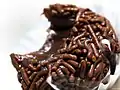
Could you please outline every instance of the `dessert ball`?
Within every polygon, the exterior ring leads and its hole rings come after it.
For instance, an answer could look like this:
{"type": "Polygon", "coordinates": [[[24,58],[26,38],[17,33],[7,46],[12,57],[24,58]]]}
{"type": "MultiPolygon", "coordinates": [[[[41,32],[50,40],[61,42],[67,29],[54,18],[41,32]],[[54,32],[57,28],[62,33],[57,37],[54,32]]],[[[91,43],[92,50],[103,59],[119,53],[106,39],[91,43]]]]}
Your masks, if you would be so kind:
{"type": "Polygon", "coordinates": [[[119,42],[114,30],[111,25],[108,19],[98,14],[87,8],[81,8],[74,5],[70,5],[54,4],[55,5],[50,5],[49,8],[45,8],[44,11],[45,16],[47,17],[49,22],[51,23],[51,27],[50,28],[56,31],[56,32],[65,30],[69,30],[69,35],[67,38],[63,38],[63,43],[61,47],[57,50],[56,57],[58,57],[58,60],[53,64],[51,69],[52,83],[56,85],[59,89],[64,90],[69,90],[67,89],[76,90],[75,88],[81,89],[85,89],[85,88],[89,90],[94,88],[98,86],[99,84],[104,78],[110,69],[110,74],[114,74],[116,66],[116,56],[120,51],[119,42]]]}
{"type": "Polygon", "coordinates": [[[43,13],[51,24],[48,31],[48,35],[46,40],[42,48],[41,48],[37,51],[26,54],[20,55],[22,54],[15,54],[13,53],[10,55],[13,66],[16,68],[18,75],[18,80],[21,84],[22,90],[54,90],[54,88],[52,84],[56,86],[58,89],[63,90],[89,90],[97,88],[106,75],[108,75],[107,74],[109,70],[112,75],[115,73],[116,65],[116,55],[120,53],[120,48],[117,36],[116,36],[115,32],[108,19],[107,19],[101,15],[98,14],[87,8],[81,8],[74,5],[66,4],[68,5],[58,4],[53,4],[43,10],[43,13]],[[53,80],[49,81],[48,81],[49,76],[53,80]],[[55,33],[50,33],[53,32],[55,33]]]}

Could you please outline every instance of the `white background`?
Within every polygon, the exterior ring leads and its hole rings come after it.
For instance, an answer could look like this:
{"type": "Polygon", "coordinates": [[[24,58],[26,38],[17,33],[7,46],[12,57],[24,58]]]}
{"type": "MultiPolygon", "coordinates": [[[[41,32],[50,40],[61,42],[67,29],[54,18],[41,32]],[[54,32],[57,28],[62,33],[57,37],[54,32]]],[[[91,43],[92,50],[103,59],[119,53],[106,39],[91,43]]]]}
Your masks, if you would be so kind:
{"type": "MultiPolygon", "coordinates": [[[[75,4],[79,6],[86,7],[88,7],[96,11],[100,13],[105,15],[111,21],[113,26],[119,31],[119,9],[120,5],[119,4],[119,0],[0,0],[0,90],[21,90],[20,85],[17,80],[16,75],[17,74],[16,71],[11,64],[10,57],[9,59],[9,54],[14,51],[14,47],[15,48],[18,46],[20,46],[20,40],[25,37],[26,33],[35,28],[39,28],[39,27],[43,29],[42,25],[45,26],[44,19],[43,20],[40,16],[41,12],[42,14],[42,10],[45,6],[46,7],[51,3],[60,3],[58,2],[65,3],[70,3],[75,4]],[[42,19],[42,23],[41,21],[42,19]]],[[[31,49],[33,50],[36,50],[37,46],[36,48],[31,49]]],[[[47,28],[46,26],[45,28],[47,28]]],[[[119,34],[118,32],[117,34],[119,34]]],[[[19,48],[18,50],[20,50],[19,48]]],[[[42,35],[41,36],[42,38],[42,35]]]]}

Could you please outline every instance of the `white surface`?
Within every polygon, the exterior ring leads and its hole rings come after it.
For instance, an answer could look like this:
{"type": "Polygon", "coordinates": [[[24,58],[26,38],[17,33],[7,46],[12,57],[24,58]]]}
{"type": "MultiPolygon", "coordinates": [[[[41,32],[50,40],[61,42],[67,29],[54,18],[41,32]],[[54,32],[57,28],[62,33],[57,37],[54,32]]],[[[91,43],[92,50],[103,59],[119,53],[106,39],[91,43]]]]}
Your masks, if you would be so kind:
{"type": "MultiPolygon", "coordinates": [[[[120,7],[119,2],[119,0],[0,0],[0,42],[0,59],[1,57],[0,69],[1,73],[0,74],[0,90],[21,90],[20,85],[17,80],[16,73],[17,75],[16,71],[11,64],[10,57],[9,59],[9,54],[14,51],[22,52],[26,52],[38,49],[39,45],[42,45],[40,44],[45,42],[42,40],[46,38],[44,37],[43,37],[43,33],[45,33],[43,30],[48,27],[45,25],[49,25],[48,23],[44,23],[47,21],[41,17],[40,16],[42,8],[46,7],[47,6],[51,3],[57,3],[57,2],[77,4],[78,6],[87,7],[92,9],[104,15],[111,21],[113,26],[115,27],[118,32],[120,28],[120,13],[118,8],[120,7]],[[34,37],[38,39],[36,40],[41,42],[39,43],[32,43],[28,41],[31,40],[30,35],[28,32],[34,32],[33,35],[36,34],[36,32],[38,32],[36,36],[34,37]],[[27,37],[27,45],[29,42],[29,47],[25,47],[26,44],[21,41],[25,38],[26,39],[27,37]],[[42,34],[39,35],[39,32],[42,33],[42,34]],[[19,47],[18,49],[14,49],[17,47],[19,47]],[[39,41],[38,36],[40,39],[39,41]],[[32,47],[35,46],[35,48],[32,47]],[[32,30],[34,29],[35,31],[32,30]]],[[[119,33],[116,33],[119,35],[120,31],[119,33]]],[[[119,69],[117,72],[119,73],[119,69]]]]}

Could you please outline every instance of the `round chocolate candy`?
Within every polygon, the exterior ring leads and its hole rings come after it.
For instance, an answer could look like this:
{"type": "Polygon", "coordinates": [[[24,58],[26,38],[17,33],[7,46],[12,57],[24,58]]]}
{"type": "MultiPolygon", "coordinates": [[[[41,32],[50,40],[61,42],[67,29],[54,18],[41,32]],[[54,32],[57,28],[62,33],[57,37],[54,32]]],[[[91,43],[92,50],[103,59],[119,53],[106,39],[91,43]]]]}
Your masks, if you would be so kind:
{"type": "Polygon", "coordinates": [[[23,55],[15,54],[11,54],[12,63],[18,72],[18,79],[19,81],[22,85],[22,89],[25,90],[52,90],[53,88],[45,80],[49,77],[47,76],[52,76],[52,83],[62,90],[69,90],[67,89],[76,90],[81,90],[83,89],[90,90],[97,87],[103,78],[104,79],[110,68],[111,74],[114,74],[116,66],[116,54],[120,54],[120,48],[117,36],[116,36],[115,32],[110,23],[106,18],[94,12],[87,8],[80,8],[74,5],[53,4],[43,10],[43,13],[51,24],[50,28],[48,29],[53,29],[53,31],[57,34],[50,33],[49,31],[49,34],[45,43],[41,49],[35,52],[23,55]],[[49,50],[45,49],[49,47],[49,50]]]}
{"type": "Polygon", "coordinates": [[[50,5],[50,7],[44,9],[44,13],[47,18],[51,23],[52,29],[55,31],[69,30],[69,36],[68,38],[64,38],[63,42],[64,44],[62,47],[57,50],[58,51],[56,57],[58,57],[57,61],[61,60],[57,66],[56,65],[56,63],[53,63],[53,67],[56,67],[55,69],[53,68],[51,69],[51,73],[56,73],[55,77],[56,75],[57,80],[54,80],[54,76],[53,79],[53,83],[60,89],[66,90],[71,88],[70,85],[74,87],[75,88],[85,88],[83,87],[89,88],[89,90],[97,86],[98,86],[101,81],[106,75],[109,69],[111,70],[111,74],[114,74],[116,65],[116,59],[115,55],[119,53],[120,51],[119,42],[114,30],[111,25],[109,21],[104,17],[96,13],[89,9],[80,8],[76,6],[68,5],[56,4],[52,4],[54,5],[50,5]],[[105,39],[110,43],[103,43],[103,39],[104,41],[105,39]],[[65,42],[69,39],[69,43],[65,42]],[[72,24],[70,20],[72,20],[72,24]],[[61,75],[60,73],[56,72],[61,72],[61,75]],[[62,74],[62,79],[61,77],[62,74]]]}

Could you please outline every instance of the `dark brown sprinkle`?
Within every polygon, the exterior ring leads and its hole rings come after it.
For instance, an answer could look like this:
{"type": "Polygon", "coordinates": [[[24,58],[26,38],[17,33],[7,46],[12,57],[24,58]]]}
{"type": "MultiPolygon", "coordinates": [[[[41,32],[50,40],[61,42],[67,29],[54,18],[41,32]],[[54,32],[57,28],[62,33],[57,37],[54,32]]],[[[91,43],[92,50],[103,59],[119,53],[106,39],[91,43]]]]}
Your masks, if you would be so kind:
{"type": "MultiPolygon", "coordinates": [[[[79,22],[86,24],[88,23],[87,20],[83,19],[84,18],[79,18],[79,22]]],[[[86,28],[88,27],[84,26],[85,29],[88,29],[86,28]]]]}
{"type": "Polygon", "coordinates": [[[80,39],[81,41],[86,40],[86,38],[84,37],[80,39]]]}
{"type": "Polygon", "coordinates": [[[78,62],[77,62],[73,60],[68,60],[67,62],[73,66],[73,67],[78,68],[78,64],[79,66],[78,62]]]}
{"type": "Polygon", "coordinates": [[[40,71],[39,71],[33,80],[33,81],[30,86],[29,90],[34,90],[35,86],[35,82],[38,80],[39,80],[40,77],[45,76],[48,74],[48,70],[44,69],[40,71]]]}
{"type": "Polygon", "coordinates": [[[76,55],[68,54],[61,54],[60,57],[62,59],[66,59],[77,60],[77,56],[76,55]]]}
{"type": "Polygon", "coordinates": [[[95,67],[102,61],[103,57],[100,55],[96,61],[94,63],[94,67],[95,67]]]}
{"type": "Polygon", "coordinates": [[[41,64],[43,66],[48,64],[48,60],[43,60],[40,62],[40,66],[41,64]]]}
{"type": "Polygon", "coordinates": [[[29,80],[31,80],[32,81],[36,75],[37,73],[38,72],[33,72],[29,78],[29,80]]]}
{"type": "Polygon", "coordinates": [[[36,68],[37,68],[38,71],[41,66],[39,63],[36,68]]]}
{"type": "Polygon", "coordinates": [[[80,40],[77,40],[77,45],[78,43],[79,47],[84,47],[84,46],[80,40]]]}
{"type": "Polygon", "coordinates": [[[23,90],[27,90],[28,88],[24,81],[22,80],[21,82],[23,90]]]}
{"type": "Polygon", "coordinates": [[[87,56],[90,60],[91,59],[93,55],[93,51],[91,45],[87,43],[92,42],[90,40],[86,40],[85,42],[85,46],[88,50],[88,52],[87,56]]]}
{"type": "Polygon", "coordinates": [[[82,13],[80,9],[79,10],[76,16],[75,22],[77,22],[78,21],[80,16],[81,16],[81,12],[82,13]]]}
{"type": "Polygon", "coordinates": [[[63,48],[67,48],[68,43],[67,45],[68,42],[69,44],[69,40],[65,38],[63,38],[64,43],[63,44],[63,48]]]}
{"type": "Polygon", "coordinates": [[[86,32],[83,32],[83,33],[75,37],[73,41],[79,40],[78,39],[83,37],[84,36],[86,32]]]}
{"type": "Polygon", "coordinates": [[[70,42],[68,46],[68,49],[70,49],[73,43],[74,42],[70,42]]]}
{"type": "Polygon", "coordinates": [[[17,61],[18,61],[15,54],[13,52],[10,56],[12,61],[13,66],[17,69],[15,70],[19,70],[20,69],[19,65],[17,61]]]}
{"type": "Polygon", "coordinates": [[[55,70],[57,70],[57,68],[61,63],[62,59],[60,59],[56,62],[55,62],[54,66],[52,68],[53,72],[55,70]]]}
{"type": "Polygon", "coordinates": [[[104,37],[108,36],[106,35],[108,34],[106,29],[105,29],[102,36],[104,37]]]}
{"type": "Polygon", "coordinates": [[[67,49],[65,48],[61,48],[63,49],[59,49],[58,52],[59,53],[63,53],[67,52],[67,49]]]}
{"type": "Polygon", "coordinates": [[[103,32],[104,32],[104,30],[102,26],[98,23],[95,23],[95,25],[93,28],[96,29],[94,28],[95,26],[97,30],[99,30],[103,32]]]}
{"type": "Polygon", "coordinates": [[[35,83],[36,85],[36,89],[38,90],[40,86],[43,82],[45,79],[44,75],[43,77],[42,77],[35,83]]]}
{"type": "Polygon", "coordinates": [[[65,75],[69,75],[70,73],[70,72],[65,66],[61,65],[60,67],[63,72],[65,75]]]}
{"type": "Polygon", "coordinates": [[[110,23],[109,20],[106,19],[106,23],[108,26],[113,32],[114,37],[112,37],[113,39],[114,40],[118,42],[118,39],[113,28],[110,23]]]}
{"type": "Polygon", "coordinates": [[[102,17],[96,17],[98,18],[94,18],[90,19],[90,22],[95,22],[102,23],[104,21],[102,17]]]}
{"type": "Polygon", "coordinates": [[[99,72],[94,76],[96,79],[96,81],[100,81],[99,78],[100,80],[100,75],[104,73],[103,72],[99,72]]]}
{"type": "Polygon", "coordinates": [[[111,29],[108,33],[109,36],[112,36],[113,35],[113,31],[111,29]]]}
{"type": "Polygon", "coordinates": [[[98,40],[91,26],[89,24],[88,27],[90,29],[88,29],[93,37],[94,41],[98,47],[99,48],[102,46],[100,45],[98,40]]]}
{"type": "Polygon", "coordinates": [[[61,64],[65,66],[67,68],[69,68],[67,69],[73,73],[75,73],[76,70],[69,64],[63,61],[61,64]]]}
{"type": "Polygon", "coordinates": [[[31,64],[30,63],[28,67],[32,70],[35,71],[38,69],[35,67],[31,64]]]}
{"type": "Polygon", "coordinates": [[[94,44],[92,43],[91,42],[91,46],[96,57],[100,56],[99,55],[98,51],[94,44]]]}
{"type": "Polygon", "coordinates": [[[94,65],[92,64],[88,73],[88,77],[91,78],[93,77],[94,69],[94,65]]]}
{"type": "Polygon", "coordinates": [[[62,6],[58,4],[57,4],[53,6],[59,13],[62,13],[62,6]]]}
{"type": "Polygon", "coordinates": [[[80,75],[80,78],[84,78],[85,77],[86,69],[86,65],[87,67],[86,62],[85,60],[82,60],[80,64],[81,64],[80,69],[80,73],[79,71],[80,75]]]}
{"type": "Polygon", "coordinates": [[[102,71],[103,71],[103,70],[105,67],[105,63],[102,62],[100,63],[96,66],[94,74],[96,75],[98,73],[102,71]]]}
{"type": "Polygon", "coordinates": [[[73,45],[70,49],[66,50],[69,52],[76,49],[78,46],[79,45],[73,45]]]}
{"type": "Polygon", "coordinates": [[[24,68],[22,67],[20,70],[21,73],[24,81],[25,81],[26,85],[29,85],[30,83],[27,73],[26,73],[24,68]]]}

